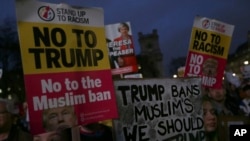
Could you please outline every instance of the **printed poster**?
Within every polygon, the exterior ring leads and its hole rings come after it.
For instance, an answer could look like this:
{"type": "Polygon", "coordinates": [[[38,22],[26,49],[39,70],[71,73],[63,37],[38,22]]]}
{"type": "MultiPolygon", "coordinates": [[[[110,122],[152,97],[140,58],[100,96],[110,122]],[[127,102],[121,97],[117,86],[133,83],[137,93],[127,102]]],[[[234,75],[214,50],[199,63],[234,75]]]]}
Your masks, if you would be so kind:
{"type": "Polygon", "coordinates": [[[180,140],[191,141],[195,140],[200,141],[205,140],[205,133],[203,127],[202,107],[201,78],[179,78],[177,79],[136,79],[118,80],[114,82],[119,112],[119,118],[114,120],[113,121],[116,141],[162,141],[176,141],[180,140]]]}
{"type": "Polygon", "coordinates": [[[138,71],[138,68],[136,59],[135,50],[131,27],[130,22],[124,22],[120,23],[105,25],[106,35],[107,44],[109,52],[110,62],[112,70],[112,74],[114,75],[127,73],[136,72],[138,71]]]}
{"type": "Polygon", "coordinates": [[[81,124],[81,125],[99,121],[118,117],[114,88],[111,71],[109,64],[108,52],[106,46],[103,9],[99,8],[83,7],[75,7],[65,4],[56,4],[34,1],[17,1],[16,6],[17,19],[24,74],[30,120],[30,127],[32,134],[36,134],[70,127],[81,124]]]}
{"type": "Polygon", "coordinates": [[[197,76],[202,77],[202,86],[212,88],[217,88],[221,87],[223,75],[224,75],[224,71],[226,64],[228,54],[231,42],[232,34],[233,34],[234,26],[217,20],[211,19],[204,17],[200,17],[196,16],[194,22],[190,42],[185,69],[185,74],[183,75],[188,77],[197,76]]]}

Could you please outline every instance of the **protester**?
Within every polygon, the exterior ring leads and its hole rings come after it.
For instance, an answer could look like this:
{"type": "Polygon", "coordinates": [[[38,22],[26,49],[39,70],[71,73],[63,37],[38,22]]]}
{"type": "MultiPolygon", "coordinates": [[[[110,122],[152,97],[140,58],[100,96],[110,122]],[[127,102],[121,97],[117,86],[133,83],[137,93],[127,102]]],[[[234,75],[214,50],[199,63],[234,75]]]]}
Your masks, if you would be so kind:
{"type": "Polygon", "coordinates": [[[33,136],[27,132],[26,132],[22,130],[16,125],[14,123],[14,118],[18,113],[18,109],[19,108],[15,107],[14,102],[0,98],[0,140],[3,141],[31,141],[33,140],[33,136]]]}
{"type": "Polygon", "coordinates": [[[226,91],[226,100],[225,104],[226,102],[229,108],[230,106],[230,108],[234,115],[240,115],[241,113],[239,107],[240,102],[242,99],[240,95],[241,88],[240,90],[241,83],[240,78],[238,76],[234,76],[233,73],[229,72],[225,72],[224,86],[226,91]]]}
{"type": "Polygon", "coordinates": [[[248,84],[246,85],[242,88],[242,89],[245,94],[245,99],[244,97],[240,103],[239,107],[245,116],[250,117],[250,85],[248,84]]]}
{"type": "Polygon", "coordinates": [[[222,87],[218,88],[209,88],[208,96],[211,98],[213,105],[215,105],[216,109],[218,113],[218,115],[233,115],[233,113],[230,108],[227,102],[226,91],[223,85],[222,87]]]}
{"type": "Polygon", "coordinates": [[[239,93],[240,93],[240,92],[239,88],[236,87],[232,84],[230,83],[229,82],[227,87],[225,87],[226,91],[226,97],[225,104],[233,114],[234,115],[239,115],[243,112],[240,112],[240,110],[239,105],[241,100],[242,100],[239,93]]]}
{"type": "Polygon", "coordinates": [[[66,107],[53,108],[44,110],[43,113],[43,125],[44,129],[48,132],[49,131],[64,130],[62,129],[70,128],[77,125],[77,118],[75,113],[74,108],[73,106],[64,106],[66,107]]]}
{"type": "Polygon", "coordinates": [[[218,141],[218,129],[217,131],[218,126],[218,122],[216,109],[214,107],[210,99],[206,96],[204,96],[203,101],[203,114],[204,126],[206,137],[206,141],[218,141]]]}

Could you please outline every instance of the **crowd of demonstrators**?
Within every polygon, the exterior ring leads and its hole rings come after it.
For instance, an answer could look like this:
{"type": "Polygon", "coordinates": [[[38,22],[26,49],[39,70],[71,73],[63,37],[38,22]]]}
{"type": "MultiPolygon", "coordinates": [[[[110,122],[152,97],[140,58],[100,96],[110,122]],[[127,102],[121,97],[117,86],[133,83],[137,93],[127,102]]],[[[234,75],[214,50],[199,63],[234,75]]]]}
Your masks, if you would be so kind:
{"type": "Polygon", "coordinates": [[[225,80],[227,93],[227,99],[228,106],[233,113],[233,115],[241,116],[245,116],[250,117],[250,80],[248,77],[244,77],[240,79],[239,77],[230,75],[230,73],[229,73],[225,80]]]}
{"type": "Polygon", "coordinates": [[[242,117],[250,117],[250,79],[245,77],[241,78],[234,76],[230,73],[226,72],[224,78],[223,83],[220,88],[206,88],[202,87],[203,97],[203,112],[204,127],[206,135],[206,141],[217,141],[219,136],[218,135],[218,125],[219,125],[218,121],[220,116],[223,117],[227,116],[231,117],[235,116],[239,118],[242,117]]]}
{"type": "MultiPolygon", "coordinates": [[[[43,111],[43,124],[44,128],[47,133],[42,134],[33,136],[29,133],[29,124],[27,118],[27,104],[24,104],[23,111],[18,109],[12,101],[0,98],[0,141],[22,141],[30,141],[70,141],[73,137],[68,135],[70,131],[65,129],[73,126],[77,127],[79,130],[79,137],[81,141],[98,141],[113,140],[112,128],[103,124],[98,123],[94,123],[87,125],[77,125],[77,118],[75,114],[74,107],[61,107],[56,109],[50,109],[43,111]],[[59,130],[64,129],[59,132],[59,130]]],[[[226,76],[224,80],[221,88],[203,88],[204,93],[203,102],[203,111],[204,127],[206,135],[206,141],[218,141],[218,116],[222,115],[225,116],[235,116],[233,115],[241,116],[245,116],[250,117],[250,83],[249,79],[243,79],[241,80],[235,77],[230,74],[226,74],[226,76]]]]}
{"type": "Polygon", "coordinates": [[[250,117],[250,79],[244,79],[246,78],[241,79],[237,76],[233,76],[232,73],[225,73],[225,78],[223,81],[223,83],[220,88],[203,88],[203,94],[210,98],[212,103],[216,108],[218,115],[231,116],[246,116],[250,117]]]}

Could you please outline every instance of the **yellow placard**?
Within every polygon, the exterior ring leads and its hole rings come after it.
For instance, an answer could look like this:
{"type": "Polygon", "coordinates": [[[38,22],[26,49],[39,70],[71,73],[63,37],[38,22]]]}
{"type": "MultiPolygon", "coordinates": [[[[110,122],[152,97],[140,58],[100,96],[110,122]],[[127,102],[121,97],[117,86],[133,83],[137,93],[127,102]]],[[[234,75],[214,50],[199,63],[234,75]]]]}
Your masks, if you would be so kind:
{"type": "Polygon", "coordinates": [[[221,34],[206,30],[198,29],[200,28],[193,27],[193,30],[191,35],[191,39],[190,43],[189,50],[192,51],[208,55],[210,55],[226,59],[227,58],[231,40],[231,38],[232,37],[221,34]]]}
{"type": "Polygon", "coordinates": [[[87,71],[109,69],[110,67],[109,63],[107,50],[104,32],[104,28],[98,27],[86,27],[73,25],[36,23],[22,22],[17,23],[21,25],[19,29],[21,49],[23,61],[24,62],[23,66],[25,74],[35,74],[49,72],[51,73],[58,72],[87,71]]]}

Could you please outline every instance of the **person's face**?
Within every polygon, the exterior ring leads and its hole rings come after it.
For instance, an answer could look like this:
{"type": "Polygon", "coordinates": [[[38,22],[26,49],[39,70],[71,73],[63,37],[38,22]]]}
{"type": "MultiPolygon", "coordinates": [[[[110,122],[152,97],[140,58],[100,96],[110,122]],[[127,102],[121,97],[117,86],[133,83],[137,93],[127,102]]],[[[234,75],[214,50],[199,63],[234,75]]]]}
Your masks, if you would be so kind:
{"type": "Polygon", "coordinates": [[[5,130],[9,128],[11,124],[11,114],[8,112],[5,104],[0,102],[0,130],[5,130]]]}
{"type": "Polygon", "coordinates": [[[124,27],[120,27],[120,33],[123,35],[121,36],[128,35],[128,29],[127,28],[123,26],[124,27]]]}
{"type": "Polygon", "coordinates": [[[46,116],[47,118],[46,127],[48,131],[61,130],[66,129],[64,128],[69,128],[77,124],[76,117],[74,112],[73,107],[59,107],[61,108],[56,108],[50,109],[48,110],[46,116]]]}
{"type": "Polygon", "coordinates": [[[226,93],[224,89],[225,88],[214,89],[210,88],[212,89],[209,89],[209,96],[214,100],[220,102],[224,101],[226,93]]]}
{"type": "Polygon", "coordinates": [[[217,126],[217,118],[215,112],[215,110],[210,102],[207,101],[203,103],[203,115],[204,123],[205,131],[207,132],[211,132],[216,130],[217,126]]]}
{"type": "Polygon", "coordinates": [[[44,133],[43,134],[35,135],[33,141],[62,141],[61,136],[55,131],[52,132],[44,133]]]}

